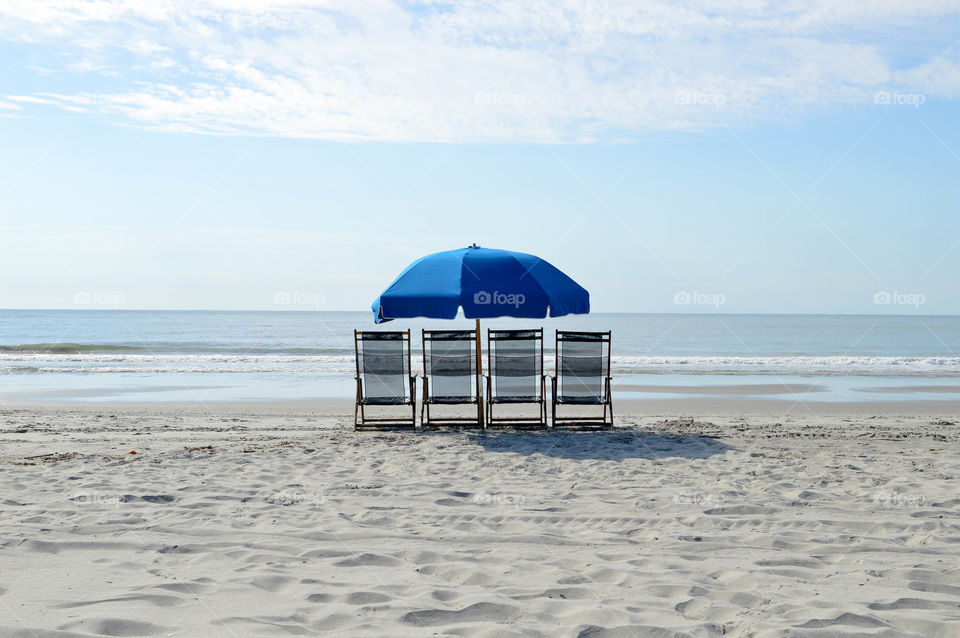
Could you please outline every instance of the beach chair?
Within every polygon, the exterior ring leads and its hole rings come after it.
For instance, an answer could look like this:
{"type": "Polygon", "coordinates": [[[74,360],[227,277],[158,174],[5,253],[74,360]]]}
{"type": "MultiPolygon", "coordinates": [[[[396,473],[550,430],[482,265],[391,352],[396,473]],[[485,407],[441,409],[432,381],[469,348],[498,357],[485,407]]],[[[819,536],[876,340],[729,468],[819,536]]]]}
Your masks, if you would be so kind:
{"type": "Polygon", "coordinates": [[[355,430],[402,429],[416,429],[415,377],[411,373],[411,359],[410,332],[362,331],[355,330],[356,379],[355,430]],[[365,408],[371,406],[410,406],[410,417],[368,417],[365,408]]]}
{"type": "Polygon", "coordinates": [[[611,332],[578,332],[557,330],[556,335],[556,374],[552,378],[552,415],[553,427],[571,427],[591,429],[612,427],[613,423],[610,364],[611,332]],[[558,405],[581,406],[603,406],[603,416],[578,416],[560,417],[557,413],[558,405]]]}
{"type": "Polygon", "coordinates": [[[453,426],[464,427],[482,427],[482,408],[480,398],[480,379],[477,373],[476,358],[477,330],[422,330],[423,354],[421,427],[453,426]],[[431,415],[431,407],[440,405],[448,406],[461,405],[476,405],[476,417],[436,417],[431,415]]]}
{"type": "Polygon", "coordinates": [[[488,330],[488,371],[486,393],[487,426],[547,427],[546,388],[546,378],[543,372],[543,330],[539,328],[524,330],[488,330]],[[517,405],[536,404],[539,410],[537,417],[506,416],[498,417],[494,416],[494,405],[517,405]]]}

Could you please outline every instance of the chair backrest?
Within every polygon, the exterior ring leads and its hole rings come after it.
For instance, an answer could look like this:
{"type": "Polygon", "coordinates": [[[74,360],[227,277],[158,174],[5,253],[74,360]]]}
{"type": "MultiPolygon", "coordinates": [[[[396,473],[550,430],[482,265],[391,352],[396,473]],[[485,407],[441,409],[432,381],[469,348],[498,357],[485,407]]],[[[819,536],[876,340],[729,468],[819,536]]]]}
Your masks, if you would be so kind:
{"type": "Polygon", "coordinates": [[[556,367],[558,383],[558,394],[564,399],[570,401],[602,401],[605,391],[605,379],[610,376],[610,356],[611,332],[578,332],[558,330],[556,334],[556,367]]]}
{"type": "Polygon", "coordinates": [[[493,396],[499,398],[514,398],[529,397],[537,399],[541,398],[543,362],[543,330],[540,328],[524,330],[488,330],[488,367],[492,385],[493,396]]]}
{"type": "Polygon", "coordinates": [[[357,375],[360,380],[363,397],[368,399],[391,400],[402,400],[410,398],[410,367],[411,363],[410,344],[410,331],[397,332],[377,331],[355,331],[355,344],[357,375]]]}
{"type": "Polygon", "coordinates": [[[448,400],[461,399],[468,402],[476,399],[477,386],[476,353],[476,330],[431,331],[423,330],[423,357],[424,375],[427,379],[428,394],[431,398],[442,397],[448,400]]]}

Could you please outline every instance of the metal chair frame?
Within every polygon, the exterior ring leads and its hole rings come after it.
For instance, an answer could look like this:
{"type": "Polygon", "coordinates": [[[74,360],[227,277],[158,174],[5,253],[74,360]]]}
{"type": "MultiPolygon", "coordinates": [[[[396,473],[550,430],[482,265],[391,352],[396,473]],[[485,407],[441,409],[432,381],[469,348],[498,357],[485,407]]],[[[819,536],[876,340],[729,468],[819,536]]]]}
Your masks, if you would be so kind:
{"type": "Polygon", "coordinates": [[[444,401],[436,401],[430,393],[431,385],[430,377],[435,376],[428,368],[428,344],[446,341],[464,341],[471,344],[471,361],[476,361],[476,350],[478,343],[477,330],[422,330],[423,365],[422,386],[421,428],[442,427],[483,428],[483,411],[481,391],[481,380],[474,363],[471,369],[474,377],[475,391],[473,399],[454,402],[444,401]],[[430,413],[430,405],[477,405],[477,417],[433,417],[430,413]]]}
{"type": "MultiPolygon", "coordinates": [[[[611,386],[611,351],[612,331],[600,332],[566,331],[556,330],[556,351],[555,375],[551,375],[552,395],[552,423],[554,428],[603,429],[613,427],[613,408],[611,386]],[[570,342],[601,342],[601,349],[606,348],[605,373],[603,377],[603,389],[599,400],[595,403],[583,403],[579,405],[603,405],[603,416],[557,417],[557,406],[564,403],[558,393],[558,378],[561,374],[562,347],[561,343],[565,341],[570,342]]],[[[573,402],[565,402],[569,404],[577,404],[573,402]]]]}
{"type": "Polygon", "coordinates": [[[543,341],[543,328],[521,330],[502,330],[488,329],[486,392],[486,422],[488,427],[546,428],[548,425],[546,399],[546,376],[543,365],[544,352],[543,341]],[[540,372],[539,397],[534,401],[506,401],[498,402],[494,396],[494,372],[497,368],[493,365],[495,360],[494,345],[496,341],[521,340],[534,341],[539,347],[539,368],[540,372]],[[493,413],[493,407],[495,403],[515,405],[536,404],[539,408],[539,417],[495,417],[493,413]]]}
{"type": "MultiPolygon", "coordinates": [[[[409,373],[411,369],[411,341],[409,329],[405,331],[354,331],[356,370],[356,395],[354,417],[354,430],[416,429],[416,375],[409,374],[409,395],[396,403],[380,402],[365,399],[363,391],[363,372],[361,368],[361,342],[365,340],[394,339],[404,342],[406,347],[406,368],[409,373]],[[411,415],[409,420],[402,418],[367,417],[365,411],[365,407],[375,405],[410,405],[411,415]]],[[[402,370],[397,372],[402,375],[402,370]]]]}

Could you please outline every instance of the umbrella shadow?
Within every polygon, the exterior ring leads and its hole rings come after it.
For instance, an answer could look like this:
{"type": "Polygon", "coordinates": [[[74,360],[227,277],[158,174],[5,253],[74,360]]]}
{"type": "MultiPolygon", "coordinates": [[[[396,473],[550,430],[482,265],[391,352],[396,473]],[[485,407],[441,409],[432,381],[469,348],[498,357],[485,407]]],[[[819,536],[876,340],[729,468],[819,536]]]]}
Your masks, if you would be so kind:
{"type": "Polygon", "coordinates": [[[675,458],[703,459],[722,454],[734,448],[720,440],[707,436],[648,430],[605,431],[597,432],[558,431],[517,432],[508,430],[500,432],[480,432],[471,434],[472,441],[489,452],[522,454],[527,456],[540,455],[547,457],[582,460],[601,460],[622,461],[626,459],[652,459],[675,458]]]}

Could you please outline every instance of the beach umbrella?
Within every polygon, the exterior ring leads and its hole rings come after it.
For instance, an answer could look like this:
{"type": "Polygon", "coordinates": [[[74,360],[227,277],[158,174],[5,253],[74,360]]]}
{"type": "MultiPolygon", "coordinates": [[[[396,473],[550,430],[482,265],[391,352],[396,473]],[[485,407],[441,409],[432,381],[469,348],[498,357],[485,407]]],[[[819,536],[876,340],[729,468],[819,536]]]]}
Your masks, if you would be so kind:
{"type": "Polygon", "coordinates": [[[547,261],[530,254],[474,246],[431,254],[414,261],[396,278],[371,305],[376,323],[402,318],[425,318],[454,319],[461,308],[466,319],[476,319],[477,371],[482,374],[480,319],[499,317],[534,318],[556,317],[571,314],[589,313],[589,292],[547,261]]]}

